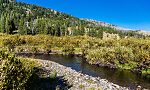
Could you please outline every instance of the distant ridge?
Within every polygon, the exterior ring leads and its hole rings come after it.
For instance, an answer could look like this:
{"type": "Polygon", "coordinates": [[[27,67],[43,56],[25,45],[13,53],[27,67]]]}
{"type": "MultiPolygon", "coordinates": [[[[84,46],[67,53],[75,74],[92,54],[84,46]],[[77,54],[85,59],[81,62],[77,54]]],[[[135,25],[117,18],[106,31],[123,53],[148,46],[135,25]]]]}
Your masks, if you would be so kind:
{"type": "Polygon", "coordinates": [[[91,19],[87,19],[81,18],[81,20],[83,20],[91,22],[98,26],[103,26],[115,28],[117,30],[122,30],[135,31],[135,30],[121,27],[118,26],[113,24],[107,23],[103,21],[99,21],[91,19]]]}

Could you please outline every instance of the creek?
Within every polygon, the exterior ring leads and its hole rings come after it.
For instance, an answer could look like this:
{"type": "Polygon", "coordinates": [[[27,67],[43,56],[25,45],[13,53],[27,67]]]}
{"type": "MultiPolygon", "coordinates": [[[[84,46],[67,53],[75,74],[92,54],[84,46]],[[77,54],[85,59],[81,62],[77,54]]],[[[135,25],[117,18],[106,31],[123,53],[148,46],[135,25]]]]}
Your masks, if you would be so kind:
{"type": "Polygon", "coordinates": [[[85,74],[95,77],[99,77],[103,79],[107,79],[108,81],[113,83],[116,84],[117,84],[124,87],[129,87],[130,89],[134,89],[139,85],[143,87],[141,88],[145,88],[150,89],[150,81],[145,79],[146,78],[143,78],[136,74],[130,71],[126,70],[119,70],[102,67],[99,67],[95,65],[91,65],[86,62],[83,58],[79,57],[71,57],[67,56],[57,55],[49,54],[51,55],[45,54],[34,54],[20,53],[21,54],[16,54],[19,56],[31,58],[37,59],[48,60],[58,63],[65,66],[70,67],[75,70],[79,72],[83,72],[81,73],[85,74]]]}

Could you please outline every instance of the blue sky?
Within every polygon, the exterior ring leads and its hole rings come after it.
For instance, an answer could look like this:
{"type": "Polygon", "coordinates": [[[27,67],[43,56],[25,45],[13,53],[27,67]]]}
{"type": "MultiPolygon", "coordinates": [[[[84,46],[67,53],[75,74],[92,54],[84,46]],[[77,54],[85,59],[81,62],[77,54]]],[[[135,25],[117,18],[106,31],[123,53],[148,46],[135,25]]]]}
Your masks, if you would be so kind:
{"type": "Polygon", "coordinates": [[[131,29],[140,29],[150,31],[150,0],[18,0],[16,1],[26,2],[24,3],[34,4],[48,8],[67,13],[80,18],[87,18],[96,20],[103,21],[113,24],[123,27],[131,29]]]}

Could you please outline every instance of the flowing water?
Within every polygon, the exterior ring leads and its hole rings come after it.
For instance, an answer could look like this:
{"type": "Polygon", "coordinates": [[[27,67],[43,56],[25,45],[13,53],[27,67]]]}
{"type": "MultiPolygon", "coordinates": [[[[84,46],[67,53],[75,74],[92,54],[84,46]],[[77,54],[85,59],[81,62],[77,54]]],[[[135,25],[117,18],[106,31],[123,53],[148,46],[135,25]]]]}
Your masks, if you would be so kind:
{"type": "Polygon", "coordinates": [[[54,55],[38,54],[35,55],[31,54],[27,54],[23,53],[21,54],[17,54],[20,56],[33,58],[37,59],[48,60],[53,61],[65,66],[70,67],[75,70],[78,71],[82,72],[84,74],[90,75],[95,77],[99,77],[103,79],[107,79],[108,81],[118,85],[126,87],[130,87],[131,89],[135,89],[138,85],[142,86],[144,88],[150,89],[150,81],[140,77],[136,74],[127,70],[118,70],[110,69],[102,67],[99,67],[95,65],[91,65],[86,62],[85,61],[83,58],[79,57],[71,57],[59,55],[54,55]]]}

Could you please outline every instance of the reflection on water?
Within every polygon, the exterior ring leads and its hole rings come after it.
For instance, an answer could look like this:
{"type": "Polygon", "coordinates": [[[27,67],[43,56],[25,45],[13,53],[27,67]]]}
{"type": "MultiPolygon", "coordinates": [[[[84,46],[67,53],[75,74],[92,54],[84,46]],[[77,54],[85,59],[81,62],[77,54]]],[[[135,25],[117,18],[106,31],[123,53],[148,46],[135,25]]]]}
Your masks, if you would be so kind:
{"type": "Polygon", "coordinates": [[[33,58],[47,60],[53,61],[65,66],[70,67],[75,70],[78,71],[79,71],[85,74],[97,77],[102,77],[100,78],[106,79],[111,82],[112,82],[121,86],[129,87],[134,90],[137,85],[141,85],[142,87],[150,89],[150,82],[147,80],[143,79],[139,77],[135,74],[129,71],[125,70],[123,71],[111,69],[106,68],[98,67],[94,65],[90,65],[83,60],[82,58],[78,57],[72,57],[57,55],[52,55],[38,54],[34,55],[30,54],[17,54],[20,56],[28,57],[33,58]]]}

